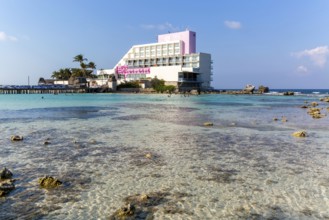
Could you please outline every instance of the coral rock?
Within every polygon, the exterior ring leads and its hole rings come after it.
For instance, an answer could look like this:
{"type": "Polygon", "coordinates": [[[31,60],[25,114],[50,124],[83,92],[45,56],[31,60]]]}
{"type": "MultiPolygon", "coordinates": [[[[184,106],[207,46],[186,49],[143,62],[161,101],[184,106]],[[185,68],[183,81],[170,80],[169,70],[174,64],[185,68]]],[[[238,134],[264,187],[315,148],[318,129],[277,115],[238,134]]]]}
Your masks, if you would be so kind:
{"type": "Polygon", "coordinates": [[[292,135],[295,137],[306,137],[307,135],[305,131],[296,131],[298,132],[294,132],[292,135]]]}
{"type": "Polygon", "coordinates": [[[47,177],[40,178],[38,181],[38,182],[41,187],[48,188],[54,188],[59,186],[62,185],[62,182],[57,179],[50,176],[45,176],[47,177]]]}

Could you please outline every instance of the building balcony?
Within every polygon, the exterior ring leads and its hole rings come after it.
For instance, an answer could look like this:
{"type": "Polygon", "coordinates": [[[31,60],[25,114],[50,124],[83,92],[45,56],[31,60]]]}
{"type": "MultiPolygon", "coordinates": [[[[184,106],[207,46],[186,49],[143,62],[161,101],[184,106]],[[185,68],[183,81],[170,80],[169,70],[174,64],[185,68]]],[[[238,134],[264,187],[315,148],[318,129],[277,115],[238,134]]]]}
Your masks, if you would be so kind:
{"type": "Polygon", "coordinates": [[[195,78],[178,78],[178,82],[200,82],[195,78]]]}
{"type": "Polygon", "coordinates": [[[187,67],[182,67],[182,71],[185,72],[191,72],[198,73],[199,72],[199,68],[187,67]]]}

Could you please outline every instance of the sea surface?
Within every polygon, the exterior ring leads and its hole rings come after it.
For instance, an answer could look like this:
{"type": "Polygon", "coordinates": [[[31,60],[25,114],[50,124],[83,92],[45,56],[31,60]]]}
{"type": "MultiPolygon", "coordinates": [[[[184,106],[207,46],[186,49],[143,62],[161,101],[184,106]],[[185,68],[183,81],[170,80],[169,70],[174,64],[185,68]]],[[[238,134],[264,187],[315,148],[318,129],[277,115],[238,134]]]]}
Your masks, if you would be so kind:
{"type": "Polygon", "coordinates": [[[329,118],[328,103],[318,101],[322,97],[328,95],[328,90],[319,92],[315,90],[295,96],[269,95],[208,95],[190,96],[158,94],[154,95],[132,94],[66,94],[0,95],[0,169],[7,167],[14,175],[16,188],[6,196],[0,198],[0,219],[115,219],[114,213],[127,203],[134,204],[138,219],[329,219],[329,118]],[[63,185],[54,189],[44,189],[38,186],[38,179],[47,175],[52,176],[62,181],[63,185]],[[314,119],[301,107],[314,101],[318,102],[324,118],[314,119]],[[293,137],[292,132],[304,130],[308,133],[306,138],[293,137]],[[23,141],[15,142],[10,141],[11,135],[23,135],[23,141]],[[204,122],[212,122],[213,126],[204,126],[204,122]],[[287,118],[286,122],[281,121],[282,117],[287,118]]]}

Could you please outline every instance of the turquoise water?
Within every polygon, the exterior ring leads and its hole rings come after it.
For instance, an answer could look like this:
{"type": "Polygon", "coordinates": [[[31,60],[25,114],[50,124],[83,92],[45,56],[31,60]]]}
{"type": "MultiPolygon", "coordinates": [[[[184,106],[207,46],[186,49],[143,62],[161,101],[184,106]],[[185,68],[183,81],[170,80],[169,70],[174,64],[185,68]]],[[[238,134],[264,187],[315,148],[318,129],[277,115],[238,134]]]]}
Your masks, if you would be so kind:
{"type": "Polygon", "coordinates": [[[329,219],[329,145],[328,116],[321,119],[312,119],[301,106],[307,102],[318,101],[323,114],[328,114],[329,103],[321,103],[318,96],[281,96],[263,95],[259,96],[207,95],[185,97],[177,95],[107,94],[82,94],[56,95],[45,94],[41,95],[0,95],[0,167],[8,167],[14,174],[16,189],[6,196],[0,199],[0,219],[107,219],[133,195],[149,194],[154,204],[137,204],[140,219],[151,217],[157,219],[329,219]],[[51,175],[63,181],[63,186],[52,190],[46,190],[38,187],[37,179],[46,175],[51,175]],[[308,138],[295,138],[290,135],[297,130],[306,130],[308,138]],[[10,142],[10,136],[15,134],[24,136],[23,142],[10,142]],[[204,127],[203,123],[209,121],[215,124],[211,127],[204,127]],[[150,160],[144,156],[149,153],[153,156],[150,160]],[[280,120],[283,116],[287,118],[287,123],[280,120]],[[50,141],[50,145],[43,145],[46,140],[50,141]]]}

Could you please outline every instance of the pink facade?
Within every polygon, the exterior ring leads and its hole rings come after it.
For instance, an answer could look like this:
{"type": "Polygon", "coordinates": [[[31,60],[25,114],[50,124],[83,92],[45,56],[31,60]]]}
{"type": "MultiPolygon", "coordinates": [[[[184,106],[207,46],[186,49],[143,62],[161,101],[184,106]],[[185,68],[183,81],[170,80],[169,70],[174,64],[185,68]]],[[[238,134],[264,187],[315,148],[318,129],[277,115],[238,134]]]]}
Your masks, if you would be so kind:
{"type": "Polygon", "coordinates": [[[171,33],[160,35],[158,35],[158,43],[168,42],[173,41],[179,41],[177,40],[183,41],[182,55],[194,53],[196,53],[196,33],[191,31],[182,31],[184,32],[171,33]]]}
{"type": "Polygon", "coordinates": [[[127,75],[132,74],[150,74],[150,67],[138,68],[130,68],[126,65],[122,66],[117,66],[116,69],[116,73],[119,74],[127,75]]]}

